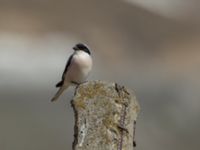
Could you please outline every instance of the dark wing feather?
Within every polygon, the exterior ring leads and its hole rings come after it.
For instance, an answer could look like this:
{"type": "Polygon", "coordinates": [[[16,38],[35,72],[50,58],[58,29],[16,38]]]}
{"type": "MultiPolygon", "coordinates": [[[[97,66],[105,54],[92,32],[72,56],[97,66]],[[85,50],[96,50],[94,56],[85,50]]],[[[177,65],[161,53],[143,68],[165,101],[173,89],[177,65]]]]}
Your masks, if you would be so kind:
{"type": "Polygon", "coordinates": [[[56,84],[56,87],[61,87],[63,84],[63,80],[62,80],[56,84]]]}
{"type": "Polygon", "coordinates": [[[62,77],[61,81],[56,84],[56,87],[61,87],[63,85],[65,77],[65,73],[66,74],[69,67],[71,63],[72,57],[73,59],[73,53],[69,58],[67,62],[66,66],[62,75],[62,77]]]}
{"type": "Polygon", "coordinates": [[[65,79],[65,75],[71,63],[72,57],[73,59],[73,53],[69,58],[66,65],[65,69],[62,75],[62,80],[64,80],[65,79]]]}

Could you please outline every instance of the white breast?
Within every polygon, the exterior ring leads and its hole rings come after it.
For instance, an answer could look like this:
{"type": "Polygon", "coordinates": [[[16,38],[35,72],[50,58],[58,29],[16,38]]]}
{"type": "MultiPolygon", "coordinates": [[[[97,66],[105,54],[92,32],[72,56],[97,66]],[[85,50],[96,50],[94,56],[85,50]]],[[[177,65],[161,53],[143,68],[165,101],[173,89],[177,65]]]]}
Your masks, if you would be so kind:
{"type": "Polygon", "coordinates": [[[91,57],[88,53],[81,51],[77,51],[73,57],[71,61],[71,64],[70,64],[68,72],[67,71],[66,77],[71,81],[75,82],[80,83],[84,82],[87,78],[92,68],[92,61],[91,57]]]}

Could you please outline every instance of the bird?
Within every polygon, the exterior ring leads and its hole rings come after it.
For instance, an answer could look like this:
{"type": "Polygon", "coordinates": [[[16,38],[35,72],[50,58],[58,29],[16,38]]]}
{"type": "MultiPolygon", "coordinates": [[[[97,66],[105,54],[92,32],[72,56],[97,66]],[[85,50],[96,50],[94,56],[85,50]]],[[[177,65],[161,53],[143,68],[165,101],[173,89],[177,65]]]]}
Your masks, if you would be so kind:
{"type": "Polygon", "coordinates": [[[61,81],[56,84],[56,87],[59,88],[59,89],[52,99],[51,100],[52,102],[58,100],[58,99],[60,96],[69,86],[74,85],[78,85],[86,81],[86,80],[88,76],[91,71],[93,63],[92,60],[90,49],[86,45],[82,43],[77,43],[73,48],[74,52],[73,53],[69,58],[66,64],[66,66],[62,75],[61,81]]]}

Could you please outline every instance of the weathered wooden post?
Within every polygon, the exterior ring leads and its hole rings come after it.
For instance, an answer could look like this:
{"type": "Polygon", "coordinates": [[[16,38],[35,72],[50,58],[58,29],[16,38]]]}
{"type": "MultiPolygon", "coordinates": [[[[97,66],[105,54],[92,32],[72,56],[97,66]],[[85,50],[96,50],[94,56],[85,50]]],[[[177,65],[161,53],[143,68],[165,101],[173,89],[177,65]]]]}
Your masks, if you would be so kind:
{"type": "Polygon", "coordinates": [[[139,106],[136,99],[134,93],[124,87],[120,86],[115,83],[109,83],[101,81],[89,81],[78,86],[76,90],[75,95],[72,101],[72,105],[75,113],[75,124],[74,131],[75,129],[74,137],[73,150],[133,150],[135,145],[135,140],[134,142],[136,120],[139,110],[139,106]]]}

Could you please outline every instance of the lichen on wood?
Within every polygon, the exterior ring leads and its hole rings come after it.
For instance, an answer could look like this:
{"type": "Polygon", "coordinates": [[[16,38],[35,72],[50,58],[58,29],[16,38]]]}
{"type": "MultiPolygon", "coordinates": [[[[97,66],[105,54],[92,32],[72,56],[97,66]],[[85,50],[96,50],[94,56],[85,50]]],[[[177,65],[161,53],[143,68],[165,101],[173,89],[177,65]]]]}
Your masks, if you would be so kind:
{"type": "Polygon", "coordinates": [[[74,137],[73,150],[133,150],[134,142],[134,135],[135,123],[139,110],[139,106],[134,93],[124,87],[119,85],[115,83],[109,83],[101,81],[91,81],[82,84],[78,86],[76,90],[75,95],[72,101],[72,105],[75,113],[75,124],[74,131],[75,129],[74,137]]]}

